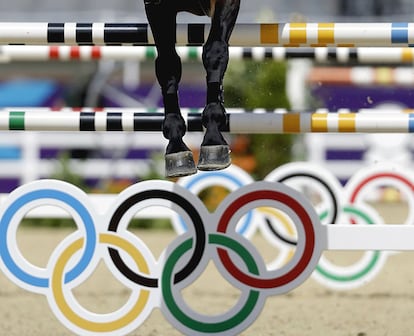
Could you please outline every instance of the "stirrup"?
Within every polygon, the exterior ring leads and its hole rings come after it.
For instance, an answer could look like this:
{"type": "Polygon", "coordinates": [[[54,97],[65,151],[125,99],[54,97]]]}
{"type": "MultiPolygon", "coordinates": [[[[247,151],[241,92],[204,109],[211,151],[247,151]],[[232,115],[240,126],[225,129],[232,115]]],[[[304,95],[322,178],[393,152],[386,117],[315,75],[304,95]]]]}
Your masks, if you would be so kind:
{"type": "Polygon", "coordinates": [[[201,146],[199,160],[197,168],[203,171],[208,171],[221,170],[227,168],[231,163],[230,151],[231,152],[229,145],[213,145],[211,146],[201,146]]]}
{"type": "Polygon", "coordinates": [[[174,153],[165,155],[165,175],[170,178],[175,177],[181,177],[191,175],[197,173],[197,169],[194,162],[193,155],[191,151],[184,151],[182,152],[174,153]]]}

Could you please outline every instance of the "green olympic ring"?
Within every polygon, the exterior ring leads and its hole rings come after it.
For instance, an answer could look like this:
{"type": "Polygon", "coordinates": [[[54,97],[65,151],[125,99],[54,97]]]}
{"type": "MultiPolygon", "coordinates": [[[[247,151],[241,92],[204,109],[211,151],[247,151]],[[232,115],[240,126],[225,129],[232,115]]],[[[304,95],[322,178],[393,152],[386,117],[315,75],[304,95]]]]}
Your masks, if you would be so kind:
{"type": "MultiPolygon", "coordinates": [[[[314,272],[313,277],[327,286],[337,289],[344,289],[355,288],[365,283],[370,279],[377,275],[382,268],[388,255],[387,251],[366,251],[363,258],[352,265],[352,270],[349,271],[348,267],[344,267],[334,266],[322,256],[314,272]]],[[[353,215],[359,218],[366,224],[371,225],[378,224],[378,220],[374,220],[373,216],[376,212],[370,208],[359,204],[358,207],[351,205],[345,206],[342,210],[342,212],[349,215],[353,215]],[[370,214],[368,209],[372,210],[370,214]]],[[[327,211],[323,211],[320,215],[321,220],[327,215],[327,211]]]]}
{"type": "MultiPolygon", "coordinates": [[[[174,267],[182,256],[192,248],[193,242],[191,238],[182,243],[174,250],[166,261],[161,277],[162,281],[162,292],[164,299],[164,303],[173,318],[190,330],[202,333],[220,333],[232,330],[233,334],[235,328],[241,329],[241,321],[253,320],[262,309],[262,305],[258,305],[260,291],[254,290],[250,290],[247,299],[238,312],[224,320],[216,322],[203,322],[195,319],[181,309],[179,304],[176,302],[172,284],[172,279],[174,272],[174,267]]],[[[235,252],[243,261],[247,267],[248,271],[255,275],[259,275],[259,271],[256,262],[248,250],[235,240],[220,234],[209,234],[209,244],[213,244],[225,247],[235,252]]]]}
{"type": "MultiPolygon", "coordinates": [[[[368,279],[374,278],[382,268],[389,253],[388,251],[366,251],[361,259],[349,266],[337,266],[330,262],[322,255],[312,277],[325,286],[338,290],[356,288],[366,283],[368,279]]],[[[271,225],[278,225],[285,226],[286,235],[285,240],[289,239],[289,244],[284,244],[280,246],[282,248],[280,254],[285,258],[278,261],[282,262],[282,264],[271,263],[271,269],[279,267],[284,264],[290,259],[297,242],[291,223],[284,217],[282,213],[278,214],[272,209],[265,209],[258,209],[270,219],[275,219],[271,225]]],[[[366,224],[370,225],[382,223],[380,218],[375,210],[363,204],[359,204],[357,208],[355,205],[349,205],[342,208],[341,214],[353,215],[361,220],[362,224],[366,224]]],[[[327,218],[329,210],[320,212],[319,217],[322,223],[327,218]]],[[[273,240],[272,245],[277,245],[273,240]]],[[[327,225],[336,225],[334,224],[324,224],[327,225]]]]}

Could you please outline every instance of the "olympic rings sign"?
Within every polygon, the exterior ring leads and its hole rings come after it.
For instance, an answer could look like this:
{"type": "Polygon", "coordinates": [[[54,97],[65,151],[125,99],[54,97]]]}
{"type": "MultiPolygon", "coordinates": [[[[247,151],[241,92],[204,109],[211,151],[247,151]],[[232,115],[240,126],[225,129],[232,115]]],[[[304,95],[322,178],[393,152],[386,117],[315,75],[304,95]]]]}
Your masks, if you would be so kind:
{"type": "MultiPolygon", "coordinates": [[[[406,201],[408,206],[407,217],[403,224],[411,224],[414,219],[414,174],[409,170],[394,164],[377,164],[363,168],[353,175],[346,185],[342,186],[337,178],[328,170],[322,166],[306,162],[292,162],[279,167],[265,177],[265,181],[279,182],[317,199],[314,206],[323,224],[358,224],[363,225],[384,224],[384,220],[370,202],[379,189],[385,185],[397,189],[406,201]]],[[[237,227],[237,232],[250,239],[259,229],[263,235],[278,252],[274,260],[267,264],[268,269],[279,268],[289,260],[296,246],[296,234],[294,226],[288,218],[273,208],[258,208],[248,213],[240,221],[237,227]]],[[[319,265],[312,275],[314,279],[326,287],[337,290],[351,289],[356,288],[368,283],[381,271],[389,255],[395,253],[390,251],[363,251],[361,257],[350,265],[338,265],[322,256],[319,265]]],[[[232,192],[245,185],[253,183],[252,177],[240,168],[233,165],[224,171],[210,172],[201,172],[197,174],[179,179],[177,183],[196,194],[208,187],[221,186],[232,192]]],[[[174,227],[179,234],[185,232],[185,226],[177,214],[173,214],[172,219],[174,227]]]]}
{"type": "Polygon", "coordinates": [[[136,184],[123,191],[106,214],[98,214],[83,191],[68,183],[52,180],[41,180],[21,186],[13,192],[0,207],[0,269],[16,284],[29,291],[45,295],[54,314],[69,330],[81,335],[98,334],[117,335],[126,334],[140,326],[157,306],[175,328],[188,335],[225,334],[238,334],[255,321],[268,296],[289,292],[305,281],[316,268],[326,242],[325,232],[315,211],[303,195],[286,185],[273,182],[258,182],[239,188],[228,196],[214,213],[209,213],[198,197],[179,185],[164,181],[149,181],[136,184]],[[296,251],[290,261],[280,269],[268,270],[262,258],[250,241],[238,233],[236,226],[242,216],[253,209],[262,207],[273,208],[286,214],[295,226],[297,234],[296,251]],[[78,229],[63,240],[52,253],[46,267],[40,269],[23,257],[16,240],[17,229],[24,215],[32,209],[43,205],[53,205],[63,208],[73,217],[78,229]],[[210,261],[214,263],[224,278],[242,291],[239,300],[229,311],[220,315],[208,316],[193,311],[182,299],[181,290],[191,284],[205,269],[210,261]],[[143,241],[127,229],[133,215],[143,209],[152,206],[164,206],[176,212],[184,219],[187,230],[171,243],[157,260],[143,241]],[[131,289],[131,294],[125,305],[112,313],[98,314],[88,311],[78,303],[71,290],[84,282],[94,271],[101,260],[122,284],[131,289]]]}
{"type": "MultiPolygon", "coordinates": [[[[298,190],[317,193],[321,202],[315,207],[323,224],[347,223],[351,224],[372,225],[384,224],[384,220],[372,206],[372,195],[377,194],[379,189],[385,186],[394,188],[399,191],[402,196],[407,202],[407,217],[404,222],[405,225],[412,225],[414,218],[414,174],[404,167],[394,164],[386,163],[376,164],[362,168],[352,176],[343,188],[336,177],[328,170],[322,166],[304,162],[292,162],[275,169],[264,180],[281,182],[298,190]]],[[[312,277],[327,287],[338,290],[356,288],[369,282],[378,274],[385,264],[388,256],[398,252],[392,251],[365,251],[360,259],[348,266],[332,264],[323,255],[312,277]]],[[[274,223],[263,227],[266,237],[277,237],[281,227],[280,221],[275,223],[275,219],[267,216],[274,223]]],[[[294,243],[294,237],[284,234],[275,245],[283,241],[292,247],[294,243]]]]}

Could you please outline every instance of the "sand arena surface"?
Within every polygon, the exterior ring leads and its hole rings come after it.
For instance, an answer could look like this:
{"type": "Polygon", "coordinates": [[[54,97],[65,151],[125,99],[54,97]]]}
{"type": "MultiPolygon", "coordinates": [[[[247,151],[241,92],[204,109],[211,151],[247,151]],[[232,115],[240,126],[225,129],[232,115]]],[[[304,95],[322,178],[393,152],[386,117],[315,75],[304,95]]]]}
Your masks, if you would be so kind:
{"type": "MultiPolygon", "coordinates": [[[[344,335],[364,336],[369,335],[411,335],[413,326],[412,313],[414,309],[414,253],[405,252],[390,257],[381,273],[373,281],[358,289],[340,292],[329,290],[312,279],[308,279],[304,284],[289,294],[268,299],[262,313],[254,324],[243,333],[243,335],[344,335]]],[[[52,314],[45,297],[27,292],[11,283],[5,276],[0,275],[0,335],[72,335],[52,314]]],[[[184,291],[184,296],[190,305],[201,312],[211,314],[222,312],[237,301],[239,292],[220,276],[214,266],[209,266],[198,281],[184,291]]],[[[84,307],[98,313],[110,312],[120,307],[128,299],[129,291],[114,278],[102,263],[87,282],[75,289],[75,296],[84,307]]],[[[18,243],[23,255],[36,265],[44,266],[54,248],[71,231],[64,229],[18,228],[18,243]]],[[[164,318],[160,312],[156,310],[150,316],[145,323],[132,334],[143,336],[168,335],[179,335],[164,318]]],[[[162,249],[170,243],[175,236],[174,232],[156,231],[138,231],[137,234],[148,244],[155,255],[159,255],[162,249]]],[[[254,239],[264,257],[269,259],[275,252],[260,236],[254,239]]],[[[355,252],[340,252],[340,259],[350,261],[355,260],[355,252]]]]}
{"type": "MultiPolygon", "coordinates": [[[[259,318],[243,335],[270,335],[287,336],[310,335],[351,336],[403,336],[412,335],[414,303],[414,252],[404,252],[389,257],[385,267],[375,279],[360,288],[346,291],[331,291],[311,278],[298,288],[289,294],[269,298],[259,318]]],[[[0,335],[51,335],[73,335],[57,319],[52,313],[44,296],[30,293],[16,286],[0,273],[0,335]]],[[[238,300],[239,292],[221,277],[214,266],[210,265],[197,282],[183,291],[186,301],[200,313],[213,314],[224,312],[238,300]]],[[[91,278],[74,290],[75,296],[86,309],[100,313],[111,312],[122,306],[129,298],[129,291],[110,274],[105,265],[101,264],[91,278]]],[[[24,228],[18,230],[17,240],[22,253],[29,261],[42,267],[46,265],[49,257],[56,245],[70,233],[70,229],[24,228]]],[[[182,335],[170,325],[159,311],[155,310],[141,327],[134,331],[131,335],[147,336],[166,335],[182,335]]],[[[151,249],[156,257],[176,236],[172,231],[135,231],[151,249]]],[[[263,256],[270,261],[276,252],[260,235],[253,239],[263,256]]],[[[349,263],[362,254],[358,252],[337,252],[333,257],[330,251],[327,255],[345,263],[349,263]]],[[[400,219],[401,213],[400,208],[387,208],[389,218],[400,219]]]]}

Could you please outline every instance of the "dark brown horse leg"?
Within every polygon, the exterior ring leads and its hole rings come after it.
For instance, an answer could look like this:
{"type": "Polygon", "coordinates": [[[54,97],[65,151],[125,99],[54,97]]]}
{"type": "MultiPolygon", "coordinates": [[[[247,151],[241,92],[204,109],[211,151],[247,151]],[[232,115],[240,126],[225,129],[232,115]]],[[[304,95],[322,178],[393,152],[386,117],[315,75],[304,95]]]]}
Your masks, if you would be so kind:
{"type": "Polygon", "coordinates": [[[203,125],[206,129],[203,141],[200,150],[200,158],[198,164],[198,169],[203,170],[218,170],[226,168],[231,164],[230,149],[220,130],[226,124],[226,114],[223,102],[223,80],[227,67],[229,59],[228,43],[238,15],[240,4],[240,0],[217,0],[215,5],[211,28],[209,36],[203,48],[203,62],[207,75],[207,99],[206,106],[202,115],[202,121],[203,125]]]}
{"type": "Polygon", "coordinates": [[[176,20],[177,12],[172,1],[163,1],[159,3],[156,1],[147,1],[145,7],[147,16],[155,41],[158,54],[155,64],[156,75],[161,88],[163,99],[165,115],[163,123],[163,134],[165,138],[169,140],[166,150],[165,159],[166,176],[171,177],[184,176],[194,174],[197,170],[194,163],[192,152],[185,144],[182,139],[186,131],[186,126],[180,110],[178,95],[178,88],[181,77],[182,70],[182,66],[180,58],[176,52],[175,46],[176,36],[176,20]]]}

